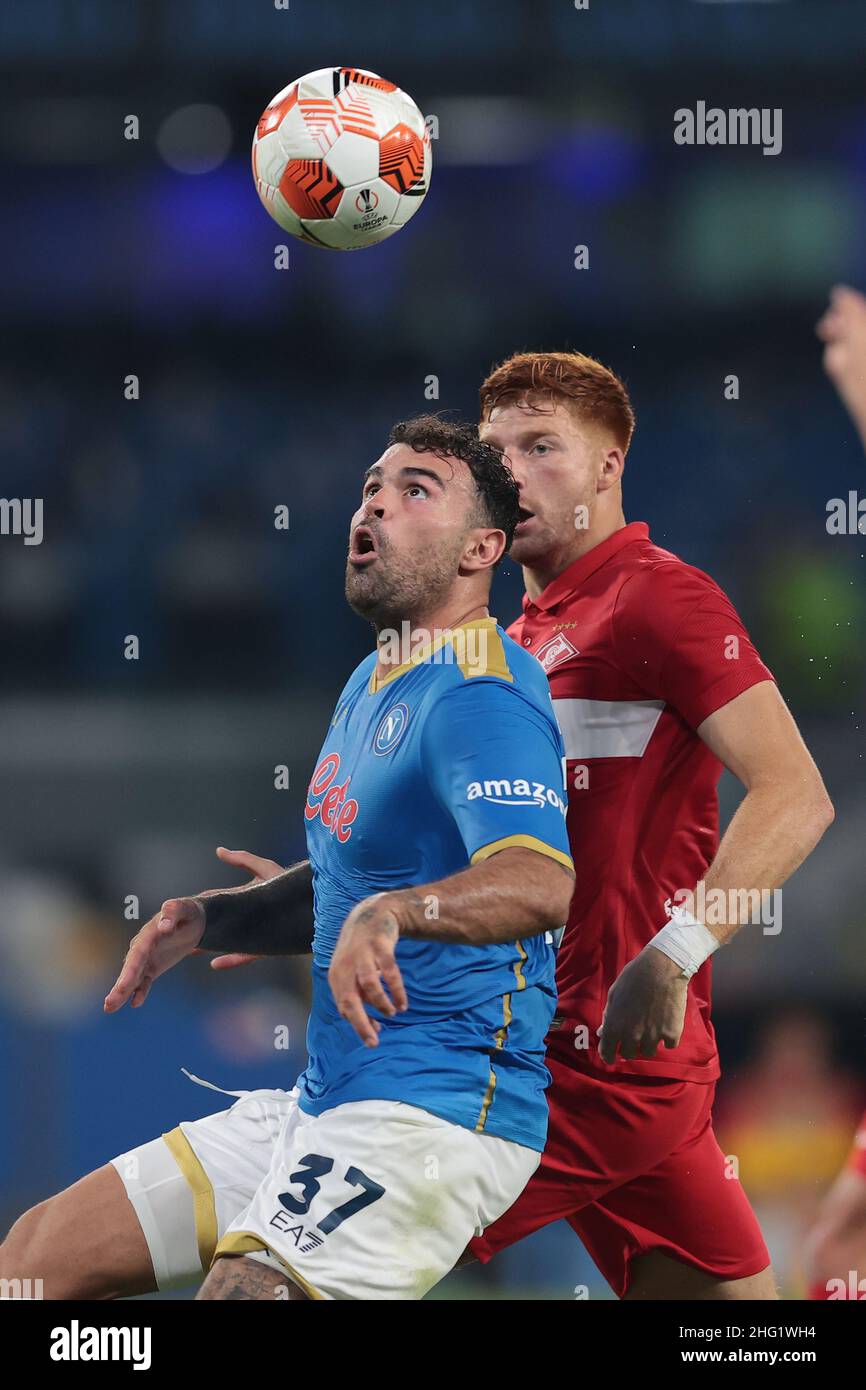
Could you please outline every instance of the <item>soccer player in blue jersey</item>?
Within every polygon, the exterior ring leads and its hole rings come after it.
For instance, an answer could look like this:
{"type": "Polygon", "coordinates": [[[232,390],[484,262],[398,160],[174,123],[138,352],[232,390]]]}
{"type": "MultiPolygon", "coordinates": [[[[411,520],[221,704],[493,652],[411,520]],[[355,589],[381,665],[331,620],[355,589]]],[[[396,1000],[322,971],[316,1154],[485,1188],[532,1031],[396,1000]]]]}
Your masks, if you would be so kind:
{"type": "MultiPolygon", "coordinates": [[[[468,1243],[515,1201],[538,1164],[546,1133],[544,1039],[555,1007],[553,937],[565,921],[574,880],[564,821],[563,751],[542,666],[506,636],[486,610],[492,573],[510,543],[519,513],[517,488],[498,451],[480,442],[474,430],[425,417],[396,427],[384,455],[368,470],[351,528],[346,581],[347,600],[376,628],[377,648],[354,672],[338,699],[304,805],[310,861],[262,885],[165,903],[159,924],[165,949],[130,954],[105,1009],[143,1002],[155,976],[197,947],[219,952],[241,925],[249,950],[291,950],[291,909],[314,889],[313,1000],[308,1029],[309,1063],[293,1090],[243,1093],[230,1109],[187,1124],[118,1158],[21,1218],[3,1246],[2,1275],[38,1271],[48,1298],[107,1297],[193,1282],[209,1269],[199,1298],[413,1299],[421,1297],[453,1267],[468,1243]]],[[[297,950],[309,948],[305,922],[297,950]]]]}

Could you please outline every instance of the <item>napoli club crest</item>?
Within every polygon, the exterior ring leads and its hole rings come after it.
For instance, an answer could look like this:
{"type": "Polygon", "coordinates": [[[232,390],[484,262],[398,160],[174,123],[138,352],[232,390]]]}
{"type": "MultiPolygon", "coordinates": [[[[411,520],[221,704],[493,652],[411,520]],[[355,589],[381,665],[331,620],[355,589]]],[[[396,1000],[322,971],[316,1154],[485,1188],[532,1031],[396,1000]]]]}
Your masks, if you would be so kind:
{"type": "Polygon", "coordinates": [[[373,752],[378,755],[387,755],[394,751],[400,742],[408,726],[409,718],[409,709],[404,703],[398,703],[390,708],[380,721],[373,739],[373,752]]]}

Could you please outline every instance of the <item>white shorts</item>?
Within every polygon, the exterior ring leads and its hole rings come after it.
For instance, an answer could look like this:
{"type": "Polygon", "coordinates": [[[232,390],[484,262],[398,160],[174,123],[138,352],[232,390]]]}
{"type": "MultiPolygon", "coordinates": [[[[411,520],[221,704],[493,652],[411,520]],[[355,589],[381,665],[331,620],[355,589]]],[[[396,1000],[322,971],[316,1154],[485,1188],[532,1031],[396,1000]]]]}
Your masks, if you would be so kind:
{"type": "Polygon", "coordinates": [[[216,1254],[246,1254],[282,1269],[310,1297],[318,1299],[419,1299],[453,1268],[472,1236],[480,1234],[514,1203],[539,1164],[540,1154],[524,1145],[465,1129],[412,1105],[391,1101],[348,1102],[317,1116],[305,1114],[297,1103],[298,1092],[260,1090],[242,1094],[231,1108],[189,1123],[112,1160],[140,1220],[160,1290],[200,1282],[216,1254]]]}

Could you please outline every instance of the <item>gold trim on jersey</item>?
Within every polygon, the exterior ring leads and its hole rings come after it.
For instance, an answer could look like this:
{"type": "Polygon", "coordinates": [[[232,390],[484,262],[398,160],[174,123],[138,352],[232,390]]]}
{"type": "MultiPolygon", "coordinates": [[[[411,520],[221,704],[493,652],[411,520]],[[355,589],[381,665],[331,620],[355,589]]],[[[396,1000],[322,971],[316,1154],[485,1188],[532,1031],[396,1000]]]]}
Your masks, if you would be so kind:
{"type": "Polygon", "coordinates": [[[418,665],[423,663],[449,643],[453,644],[454,633],[465,631],[486,631],[489,635],[484,645],[484,661],[460,659],[458,649],[454,648],[457,659],[453,664],[459,668],[465,679],[480,676],[493,676],[513,683],[513,676],[509,668],[503,641],[497,629],[497,619],[491,616],[464,623],[442,632],[431,641],[420,646],[408,661],[377,679],[376,668],[372,671],[368,687],[368,694],[374,694],[418,665]]]}
{"type": "Polygon", "coordinates": [[[503,996],[503,1005],[504,1019],[503,1024],[497,1031],[495,1035],[497,1050],[501,1049],[504,1045],[508,1029],[512,1021],[513,1017],[511,1006],[511,998],[510,993],[503,996]]]}
{"type": "Polygon", "coordinates": [[[574,873],[574,868],[571,856],[547,844],[536,837],[523,834],[515,834],[490,843],[477,849],[471,857],[470,863],[474,865],[507,848],[518,847],[530,849],[551,858],[574,873]]]}
{"type": "MultiPolygon", "coordinates": [[[[488,1084],[474,1132],[482,1132],[485,1127],[488,1114],[494,1095],[497,1080],[495,1072],[491,1061],[488,1084]]],[[[508,1030],[513,1018],[510,993],[503,995],[503,1023],[494,1034],[494,1042],[495,1050],[501,1050],[505,1044],[508,1030]]]]}
{"type": "Polygon", "coordinates": [[[208,1271],[216,1244],[218,1231],[214,1193],[210,1179],[186,1136],[179,1126],[161,1136],[192,1190],[195,1228],[199,1257],[203,1274],[208,1271]]]}
{"type": "Polygon", "coordinates": [[[240,1231],[230,1231],[225,1234],[218,1244],[214,1253],[214,1259],[224,1255],[244,1255],[254,1251],[265,1250],[274,1256],[285,1268],[291,1278],[308,1297],[314,1300],[325,1300],[325,1296],[316,1289],[287,1262],[278,1251],[252,1232],[240,1231]]]}
{"type": "Polygon", "coordinates": [[[518,991],[526,988],[526,981],[523,971],[523,967],[528,959],[528,954],[525,949],[521,940],[517,939],[515,942],[519,955],[519,960],[514,963],[514,970],[517,982],[518,991]]]}

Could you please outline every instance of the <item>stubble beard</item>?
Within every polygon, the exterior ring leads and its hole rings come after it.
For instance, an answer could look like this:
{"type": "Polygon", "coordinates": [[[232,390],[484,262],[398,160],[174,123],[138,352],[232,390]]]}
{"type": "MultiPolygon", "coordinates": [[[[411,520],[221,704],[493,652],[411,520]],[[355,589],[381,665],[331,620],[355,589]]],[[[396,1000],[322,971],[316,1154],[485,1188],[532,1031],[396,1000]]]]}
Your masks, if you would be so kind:
{"type": "Polygon", "coordinates": [[[398,556],[379,538],[377,560],[369,568],[355,569],[348,563],[346,572],[345,597],[353,610],[372,624],[377,634],[386,629],[400,629],[402,623],[417,624],[424,615],[433,612],[443,604],[457,577],[457,559],[463,543],[450,554],[441,549],[406,558],[398,556]]]}

